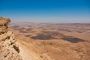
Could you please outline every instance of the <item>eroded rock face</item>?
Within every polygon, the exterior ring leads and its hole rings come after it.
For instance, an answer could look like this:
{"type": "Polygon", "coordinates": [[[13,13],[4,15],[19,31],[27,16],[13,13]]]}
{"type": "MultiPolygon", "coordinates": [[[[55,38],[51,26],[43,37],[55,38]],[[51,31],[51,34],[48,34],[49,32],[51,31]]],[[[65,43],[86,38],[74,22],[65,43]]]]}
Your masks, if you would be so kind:
{"type": "Polygon", "coordinates": [[[16,44],[16,42],[13,32],[9,31],[8,30],[8,24],[10,21],[10,19],[6,18],[0,17],[0,60],[22,60],[20,56],[19,55],[19,51],[20,53],[19,48],[16,44]]]}

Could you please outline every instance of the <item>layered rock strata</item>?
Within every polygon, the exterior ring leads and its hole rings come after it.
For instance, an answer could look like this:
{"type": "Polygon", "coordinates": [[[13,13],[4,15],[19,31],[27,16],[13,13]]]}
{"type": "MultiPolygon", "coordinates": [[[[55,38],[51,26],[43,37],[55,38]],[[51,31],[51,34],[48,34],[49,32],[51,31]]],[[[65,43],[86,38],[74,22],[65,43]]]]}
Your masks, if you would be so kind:
{"type": "Polygon", "coordinates": [[[16,44],[16,42],[13,32],[9,31],[8,30],[8,24],[10,23],[10,19],[6,18],[0,17],[0,60],[22,60],[20,56],[19,57],[19,52],[20,52],[19,48],[16,44]]]}

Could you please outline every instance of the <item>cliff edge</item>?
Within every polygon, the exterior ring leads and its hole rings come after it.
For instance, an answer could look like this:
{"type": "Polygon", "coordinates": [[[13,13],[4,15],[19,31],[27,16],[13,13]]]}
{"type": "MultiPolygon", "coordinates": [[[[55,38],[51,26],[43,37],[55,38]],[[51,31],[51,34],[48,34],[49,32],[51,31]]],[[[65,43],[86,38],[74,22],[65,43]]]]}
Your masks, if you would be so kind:
{"type": "Polygon", "coordinates": [[[17,47],[16,42],[13,32],[9,31],[8,28],[8,24],[12,21],[8,18],[6,18],[0,17],[0,60],[22,60],[19,54],[20,51],[18,45],[17,47]]]}

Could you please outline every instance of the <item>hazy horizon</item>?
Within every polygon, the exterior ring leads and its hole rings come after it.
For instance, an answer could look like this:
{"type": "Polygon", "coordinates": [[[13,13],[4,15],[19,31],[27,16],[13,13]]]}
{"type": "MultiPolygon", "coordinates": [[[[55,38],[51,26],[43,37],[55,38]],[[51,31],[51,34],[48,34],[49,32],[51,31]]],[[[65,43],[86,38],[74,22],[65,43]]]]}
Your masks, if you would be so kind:
{"type": "Polygon", "coordinates": [[[90,23],[90,3],[89,5],[90,1],[88,0],[1,0],[0,3],[0,16],[8,17],[12,19],[14,21],[22,21],[37,22],[48,22],[63,23],[90,23]]]}

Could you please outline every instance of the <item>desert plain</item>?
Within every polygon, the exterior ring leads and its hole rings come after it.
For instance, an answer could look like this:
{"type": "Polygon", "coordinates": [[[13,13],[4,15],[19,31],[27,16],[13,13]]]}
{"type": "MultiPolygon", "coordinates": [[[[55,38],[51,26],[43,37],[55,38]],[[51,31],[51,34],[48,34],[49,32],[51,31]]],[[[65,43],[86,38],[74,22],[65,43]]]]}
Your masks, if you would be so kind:
{"type": "Polygon", "coordinates": [[[19,45],[20,53],[19,53],[21,56],[23,60],[90,60],[90,23],[41,23],[25,22],[16,22],[15,24],[15,22],[10,24],[10,28],[9,29],[14,32],[15,36],[15,37],[17,40],[17,45],[19,45]]]}

